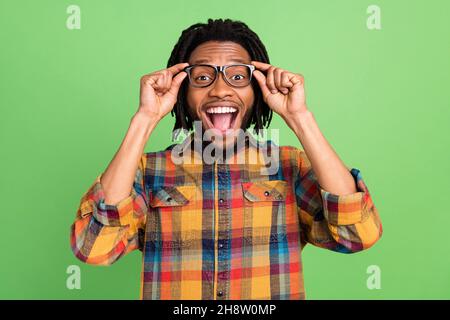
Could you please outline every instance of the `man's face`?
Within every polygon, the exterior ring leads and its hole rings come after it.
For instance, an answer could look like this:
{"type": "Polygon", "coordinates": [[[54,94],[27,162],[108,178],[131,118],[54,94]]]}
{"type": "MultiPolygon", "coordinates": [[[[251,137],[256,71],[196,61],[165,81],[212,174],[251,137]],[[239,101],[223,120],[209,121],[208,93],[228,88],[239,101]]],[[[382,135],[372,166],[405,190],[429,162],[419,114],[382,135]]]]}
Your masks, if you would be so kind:
{"type": "MultiPolygon", "coordinates": [[[[189,85],[187,92],[187,100],[189,107],[189,113],[194,120],[202,120],[202,125],[204,130],[213,129],[214,135],[221,135],[226,145],[230,145],[233,141],[238,129],[244,129],[251,113],[254,100],[254,92],[251,84],[244,87],[234,87],[228,84],[224,79],[222,73],[219,73],[213,83],[207,87],[199,88],[189,85]]],[[[192,52],[188,61],[189,65],[198,64],[208,64],[220,66],[239,63],[250,64],[251,59],[247,51],[240,45],[236,43],[228,41],[209,41],[200,45],[192,52]]]]}

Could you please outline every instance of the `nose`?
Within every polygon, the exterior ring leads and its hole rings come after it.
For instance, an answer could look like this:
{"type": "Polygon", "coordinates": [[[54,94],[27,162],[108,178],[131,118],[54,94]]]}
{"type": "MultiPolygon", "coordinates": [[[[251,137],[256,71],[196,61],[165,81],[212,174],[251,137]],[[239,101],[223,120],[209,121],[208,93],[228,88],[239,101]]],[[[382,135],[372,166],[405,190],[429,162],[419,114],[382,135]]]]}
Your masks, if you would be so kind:
{"type": "Polygon", "coordinates": [[[219,73],[213,84],[210,86],[209,95],[209,96],[213,97],[222,98],[233,95],[233,90],[231,86],[225,81],[224,77],[225,75],[221,72],[219,72],[219,73]]]}

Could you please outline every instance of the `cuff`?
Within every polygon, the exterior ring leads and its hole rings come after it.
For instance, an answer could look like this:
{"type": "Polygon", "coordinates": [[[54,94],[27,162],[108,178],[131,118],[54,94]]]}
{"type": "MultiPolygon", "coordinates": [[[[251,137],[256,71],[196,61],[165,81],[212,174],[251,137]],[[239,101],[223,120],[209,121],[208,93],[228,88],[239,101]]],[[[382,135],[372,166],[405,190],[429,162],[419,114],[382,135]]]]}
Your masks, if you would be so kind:
{"type": "Polygon", "coordinates": [[[346,195],[337,195],[326,191],[319,186],[323,201],[324,215],[329,223],[335,225],[347,225],[359,223],[365,219],[369,212],[366,208],[370,207],[369,205],[372,201],[368,190],[358,169],[352,168],[350,172],[355,180],[355,183],[357,188],[357,192],[346,195]]]}
{"type": "Polygon", "coordinates": [[[80,207],[81,215],[82,218],[88,215],[92,214],[95,219],[103,225],[112,226],[124,226],[132,224],[134,200],[136,196],[134,189],[132,189],[131,195],[123,199],[114,205],[109,204],[105,204],[105,197],[103,188],[100,182],[102,174],[100,174],[85,194],[82,199],[80,207]]]}

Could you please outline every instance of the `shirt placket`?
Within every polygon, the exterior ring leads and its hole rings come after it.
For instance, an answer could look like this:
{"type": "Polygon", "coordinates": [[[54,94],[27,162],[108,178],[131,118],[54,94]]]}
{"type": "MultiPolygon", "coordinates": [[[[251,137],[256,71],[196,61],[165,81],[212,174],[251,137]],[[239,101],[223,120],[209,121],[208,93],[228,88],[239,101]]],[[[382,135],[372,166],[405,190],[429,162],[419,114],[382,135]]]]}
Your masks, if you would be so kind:
{"type": "Polygon", "coordinates": [[[215,162],[215,179],[216,183],[215,202],[215,226],[216,226],[214,234],[215,238],[215,275],[214,279],[215,297],[216,300],[228,299],[229,275],[229,258],[231,247],[230,238],[229,240],[230,218],[229,214],[230,206],[230,200],[228,196],[229,192],[230,180],[226,165],[215,162]]]}

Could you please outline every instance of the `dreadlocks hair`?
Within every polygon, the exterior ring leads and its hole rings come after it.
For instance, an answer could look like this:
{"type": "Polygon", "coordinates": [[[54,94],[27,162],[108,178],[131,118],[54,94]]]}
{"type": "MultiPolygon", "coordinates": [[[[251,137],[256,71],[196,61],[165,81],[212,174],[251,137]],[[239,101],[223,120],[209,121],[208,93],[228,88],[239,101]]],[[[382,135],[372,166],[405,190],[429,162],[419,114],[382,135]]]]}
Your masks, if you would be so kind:
{"type": "MultiPolygon", "coordinates": [[[[241,45],[249,53],[251,60],[260,61],[266,63],[270,63],[266,48],[256,33],[251,30],[246,24],[240,21],[234,21],[230,19],[208,19],[208,23],[196,23],[184,30],[173,49],[167,64],[167,68],[176,64],[188,61],[191,54],[197,46],[208,41],[231,41],[241,45]]],[[[255,78],[253,78],[251,84],[254,90],[255,98],[252,112],[246,124],[244,130],[252,126],[257,135],[259,130],[269,126],[272,118],[272,111],[269,107],[263,100],[262,92],[255,78]]],[[[193,130],[193,120],[188,112],[187,95],[187,91],[189,83],[186,77],[179,90],[177,100],[171,113],[176,119],[174,127],[175,132],[181,129],[193,130]]]]}

